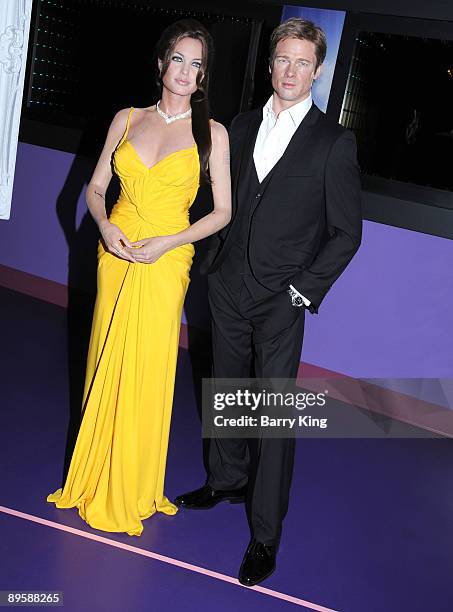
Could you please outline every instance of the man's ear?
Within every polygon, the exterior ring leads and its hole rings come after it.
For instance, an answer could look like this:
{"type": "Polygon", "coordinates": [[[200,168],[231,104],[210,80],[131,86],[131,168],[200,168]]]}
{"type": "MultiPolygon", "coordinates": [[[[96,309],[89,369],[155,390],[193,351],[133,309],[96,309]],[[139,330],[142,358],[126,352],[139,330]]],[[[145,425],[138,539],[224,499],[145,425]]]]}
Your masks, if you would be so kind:
{"type": "Polygon", "coordinates": [[[317,80],[321,75],[323,71],[323,68],[324,64],[321,64],[316,70],[313,77],[313,80],[317,80]]]}

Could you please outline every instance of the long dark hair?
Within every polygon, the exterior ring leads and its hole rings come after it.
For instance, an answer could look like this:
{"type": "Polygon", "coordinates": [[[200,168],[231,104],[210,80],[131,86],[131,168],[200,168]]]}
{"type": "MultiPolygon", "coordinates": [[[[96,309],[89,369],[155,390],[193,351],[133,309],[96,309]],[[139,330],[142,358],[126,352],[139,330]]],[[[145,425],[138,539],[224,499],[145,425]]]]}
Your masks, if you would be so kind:
{"type": "Polygon", "coordinates": [[[197,90],[191,95],[192,121],[192,132],[197,145],[200,162],[200,178],[202,182],[210,183],[208,164],[212,146],[209,119],[209,103],[208,98],[209,72],[213,57],[213,41],[211,35],[203,25],[194,19],[183,19],[172,24],[164,30],[156,46],[156,56],[162,63],[161,71],[158,70],[157,82],[161,93],[163,84],[161,80],[168,68],[174,48],[181,39],[188,37],[201,41],[202,47],[202,65],[197,75],[197,90]]]}

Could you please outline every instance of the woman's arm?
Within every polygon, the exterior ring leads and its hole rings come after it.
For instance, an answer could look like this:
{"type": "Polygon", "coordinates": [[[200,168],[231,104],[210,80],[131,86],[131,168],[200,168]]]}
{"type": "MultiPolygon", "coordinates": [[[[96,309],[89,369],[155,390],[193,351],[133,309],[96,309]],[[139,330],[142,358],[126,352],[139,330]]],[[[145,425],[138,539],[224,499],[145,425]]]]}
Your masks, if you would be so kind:
{"type": "Polygon", "coordinates": [[[130,243],[119,227],[109,222],[106,212],[105,205],[105,194],[112,177],[111,164],[111,158],[113,153],[125,130],[129,109],[123,109],[116,114],[110,126],[104,147],[98,161],[92,177],[87,187],[86,194],[86,200],[88,208],[93,218],[98,226],[104,242],[108,251],[113,254],[124,259],[134,262],[135,259],[133,255],[125,250],[125,246],[129,247],[130,243]]]}
{"type": "Polygon", "coordinates": [[[167,236],[161,236],[142,240],[134,243],[132,249],[127,249],[129,253],[134,253],[136,261],[147,263],[153,263],[166,252],[184,244],[196,242],[218,231],[230,222],[231,216],[231,187],[228,133],[221,123],[211,122],[212,149],[209,161],[209,167],[212,184],[212,189],[214,204],[214,209],[206,215],[186,229],[178,233],[167,236]]]}

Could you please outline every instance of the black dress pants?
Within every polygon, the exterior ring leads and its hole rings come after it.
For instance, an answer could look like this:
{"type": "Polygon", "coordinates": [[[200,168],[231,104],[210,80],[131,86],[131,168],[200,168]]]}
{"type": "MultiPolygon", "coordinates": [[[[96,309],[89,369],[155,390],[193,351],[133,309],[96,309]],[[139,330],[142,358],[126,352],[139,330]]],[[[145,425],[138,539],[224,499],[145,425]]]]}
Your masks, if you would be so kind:
{"type": "MultiPolygon", "coordinates": [[[[268,297],[255,298],[243,280],[234,288],[222,278],[222,273],[218,271],[208,276],[213,338],[213,376],[220,378],[250,378],[252,370],[256,378],[296,378],[303,338],[305,309],[292,306],[290,297],[286,292],[270,293],[268,297]]],[[[294,459],[295,438],[224,439],[214,438],[210,440],[208,484],[217,490],[229,490],[241,487],[248,483],[247,514],[253,537],[264,544],[278,546],[283,520],[287,512],[294,459]]]]}

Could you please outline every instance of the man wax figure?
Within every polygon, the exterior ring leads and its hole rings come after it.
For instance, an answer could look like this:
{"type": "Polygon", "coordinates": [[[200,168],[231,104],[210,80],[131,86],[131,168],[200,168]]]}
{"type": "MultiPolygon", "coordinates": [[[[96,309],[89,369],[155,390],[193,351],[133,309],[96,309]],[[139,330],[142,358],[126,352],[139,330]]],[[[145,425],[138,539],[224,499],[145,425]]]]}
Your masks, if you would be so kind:
{"type": "MultiPolygon", "coordinates": [[[[231,124],[230,139],[233,192],[233,217],[229,225],[220,232],[215,256],[208,271],[209,297],[212,315],[213,347],[213,375],[217,378],[248,378],[253,370],[257,378],[297,378],[303,337],[305,309],[315,314],[327,292],[346,267],[360,245],[362,221],[361,210],[361,190],[354,135],[330,119],[313,104],[311,94],[312,83],[319,76],[326,53],[325,33],[309,21],[293,17],[279,25],[272,34],[270,44],[270,70],[273,94],[264,107],[238,115],[231,124]]],[[[273,573],[284,518],[287,512],[295,446],[295,438],[210,439],[208,480],[204,487],[175,498],[179,506],[192,509],[208,509],[222,501],[245,502],[252,536],[239,571],[239,582],[252,587],[273,573]]]]}

